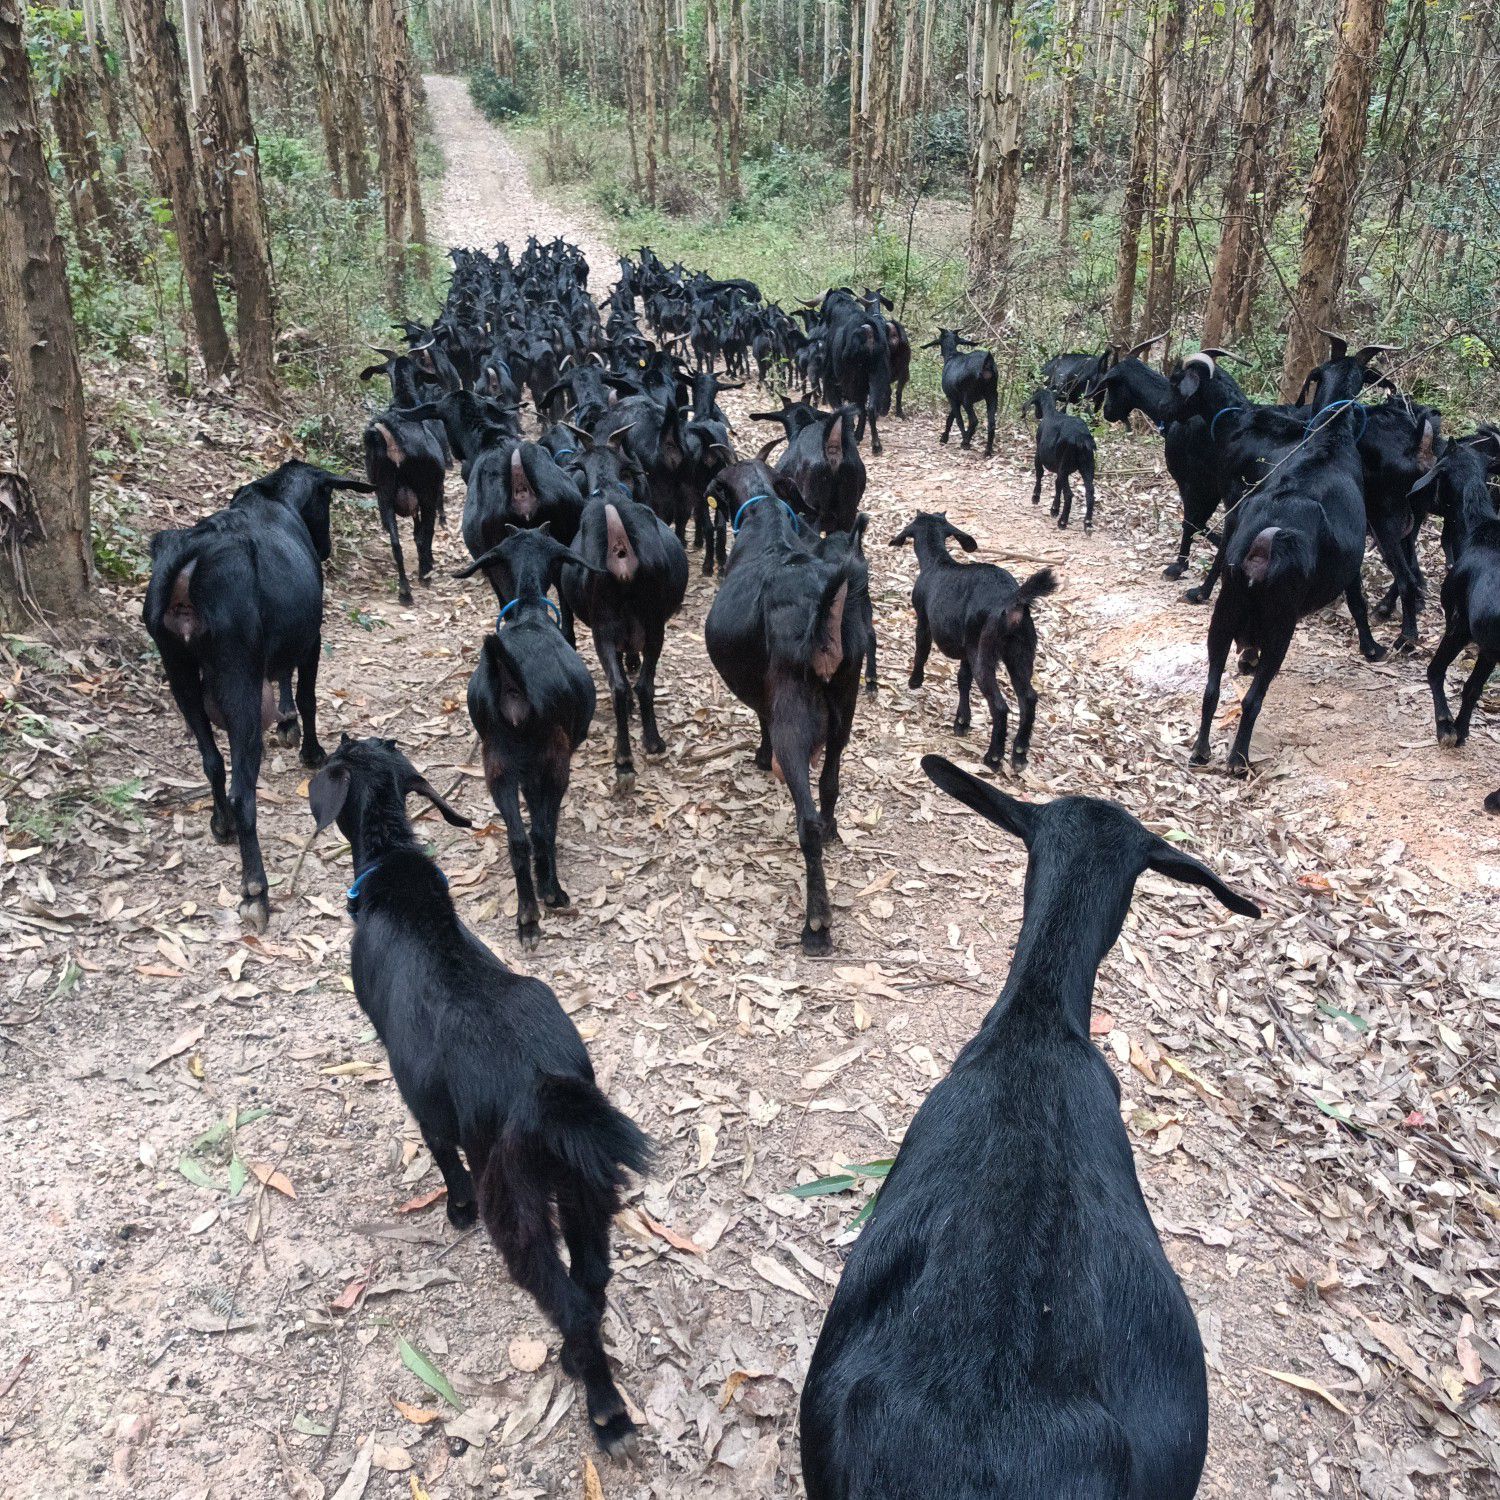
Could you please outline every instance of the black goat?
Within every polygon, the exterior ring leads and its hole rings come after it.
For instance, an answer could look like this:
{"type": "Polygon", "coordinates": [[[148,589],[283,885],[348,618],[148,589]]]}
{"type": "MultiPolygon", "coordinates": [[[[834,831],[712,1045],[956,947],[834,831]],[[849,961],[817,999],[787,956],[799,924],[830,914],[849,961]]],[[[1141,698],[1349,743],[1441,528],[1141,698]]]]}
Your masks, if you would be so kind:
{"type": "Polygon", "coordinates": [[[159,650],[171,693],[197,745],[213,797],[212,834],[222,845],[237,836],[242,869],[240,916],[260,932],[269,919],[268,886],[257,834],[256,797],[264,730],[275,724],[282,744],[296,745],[301,718],[301,760],[313,768],[325,759],[316,731],[316,685],[320,658],[323,603],[322,563],[330,553],[329,506],[334,489],[368,492],[371,486],[292,460],[236,492],[228,507],[188,528],[158,532],[151,540],[152,569],[143,609],[145,626],[159,650]],[[226,798],[225,765],[213,732],[214,724],[227,731],[233,778],[226,798]],[[295,714],[290,700],[292,670],[297,670],[295,714]],[[280,683],[280,719],[271,684],[280,683]]]}
{"type": "Polygon", "coordinates": [[[566,606],[589,626],[611,691],[616,723],[615,762],[617,785],[622,792],[634,789],[636,775],[630,740],[630,669],[637,660],[640,664],[635,688],[640,710],[643,748],[648,755],[663,755],[667,749],[658,728],[655,710],[655,682],[667,621],[682,607],[689,572],[687,552],[670,527],[650,508],[621,496],[594,498],[585,506],[572,549],[575,561],[563,567],[560,591],[566,606]]]}
{"type": "Polygon", "coordinates": [[[768,493],[742,510],[736,544],[705,623],[705,639],[710,659],[732,692],[756,712],[762,733],[754,761],[784,779],[796,807],[797,833],[806,868],[806,911],[800,943],[807,954],[827,953],[831,947],[831,909],[823,863],[824,840],[835,838],[841,757],[849,739],[858,698],[860,666],[867,656],[867,615],[848,604],[861,587],[864,560],[847,551],[840,559],[825,558],[798,537],[796,520],[785,503],[768,493]],[[811,791],[811,763],[819,748],[825,749],[816,806],[811,791]]]}
{"type": "Polygon", "coordinates": [[[747,505],[764,497],[774,497],[790,505],[794,512],[802,512],[803,506],[801,494],[789,478],[771,469],[765,461],[773,442],[755,459],[735,463],[720,471],[708,486],[705,499],[710,513],[712,535],[705,549],[703,571],[706,576],[712,576],[716,559],[721,573],[726,564],[727,534],[737,528],[738,519],[747,505]]]}
{"type": "MultiPolygon", "coordinates": [[[[461,529],[464,543],[475,559],[497,548],[511,526],[527,528],[548,524],[553,537],[567,546],[576,534],[583,506],[574,477],[558,465],[550,450],[536,442],[522,441],[484,450],[475,460],[469,479],[461,529]]],[[[488,565],[490,579],[497,592],[507,598],[514,596],[514,580],[505,575],[502,561],[488,565]]]]}
{"type": "Polygon", "coordinates": [[[917,617],[914,659],[908,686],[920,688],[932,645],[958,663],[958,703],[953,726],[955,734],[966,734],[971,726],[970,687],[976,682],[992,714],[992,734],[983,762],[994,771],[1003,764],[1007,734],[1007,705],[997,680],[997,669],[1003,661],[1019,704],[1019,717],[1012,752],[1012,767],[1019,771],[1027,764],[1038,696],[1032,684],[1037,638],[1030,605],[1055,591],[1058,582],[1051,568],[1043,568],[1020,583],[1007,571],[993,564],[960,564],[947,552],[946,539],[952,536],[967,553],[977,551],[976,539],[950,524],[945,514],[919,513],[890,543],[892,547],[913,543],[920,570],[911,598],[917,617]]]}
{"type": "Polygon", "coordinates": [[[752,420],[781,423],[787,436],[787,448],[777,465],[778,472],[791,482],[802,499],[804,511],[822,533],[853,528],[867,485],[867,472],[860,454],[852,409],[846,406],[832,413],[822,412],[804,403],[784,401],[780,412],[751,413],[752,420]]]}
{"type": "Polygon", "coordinates": [[[441,870],[420,850],[404,808],[412,791],[430,800],[450,824],[469,827],[389,740],[344,738],[309,788],[309,804],[319,831],[335,821],[350,843],[355,877],[346,894],[355,925],[350,964],[356,997],[387,1049],[392,1074],[446,1183],[448,1221],[462,1230],[481,1218],[513,1277],[563,1334],[562,1368],[584,1384],[590,1421],[600,1447],[615,1456],[636,1448],[635,1429],[610,1373],[599,1330],[609,1281],[609,1231],[627,1171],[644,1172],[651,1152],[647,1137],[600,1092],[585,1045],[547,984],[509,969],[459,919],[441,870]],[[566,1269],[557,1250],[554,1216],[571,1256],[566,1269]]]}
{"type": "Polygon", "coordinates": [[[418,562],[419,582],[426,584],[434,567],[432,545],[436,524],[443,510],[443,490],[446,465],[441,446],[421,420],[402,417],[390,409],[369,422],[362,437],[366,472],[376,497],[381,523],[389,538],[398,580],[398,601],[410,605],[413,599],[405,567],[397,518],[412,519],[418,562]]]}
{"type": "Polygon", "coordinates": [[[1165,1254],[1142,1196],[1120,1110],[1120,1086],[1089,1032],[1097,969],[1120,933],[1137,878],[1147,869],[1206,889],[1232,911],[1253,918],[1260,910],[1198,861],[1149,831],[1116,803],[1076,796],[1041,804],[1018,801],[935,755],[921,763],[935,785],[1026,843],[1028,854],[1022,928],[1005,986],[982,1026],[912,1120],[867,1225],[851,1252],[810,1363],[800,1411],[803,1474],[810,1500],[1189,1500],[1196,1494],[1207,1448],[1209,1414],[1204,1356],[1194,1312],[1165,1254]]]}
{"type": "Polygon", "coordinates": [[[819,309],[826,328],[825,388],[832,401],[852,404],[858,411],[855,441],[862,440],[867,420],[870,428],[873,455],[883,452],[876,421],[890,411],[892,379],[890,331],[883,311],[891,305],[881,294],[869,292],[861,299],[848,288],[834,288],[816,302],[805,305],[819,309]]]}
{"type": "Polygon", "coordinates": [[[940,383],[950,407],[939,441],[946,445],[956,419],[960,427],[962,448],[970,449],[979,420],[975,407],[977,402],[984,402],[987,412],[987,430],[986,457],[993,455],[997,405],[998,375],[993,356],[989,351],[978,348],[972,340],[954,330],[940,328],[937,338],[923,347],[940,349],[943,361],[940,383]],[[960,346],[967,346],[974,352],[960,353],[960,346]]]}
{"type": "Polygon", "coordinates": [[[1085,490],[1085,531],[1093,530],[1094,500],[1095,442],[1086,424],[1080,417],[1058,411],[1055,393],[1044,387],[1037,390],[1023,408],[1022,416],[1033,410],[1038,419],[1034,464],[1035,482],[1032,504],[1039,504],[1044,470],[1054,474],[1054,497],[1050,513],[1058,519],[1059,530],[1069,525],[1073,495],[1069,475],[1078,473],[1085,490]]]}
{"type": "Polygon", "coordinates": [[[1253,730],[1267,690],[1282,666],[1299,619],[1344,596],[1357,629],[1362,654],[1373,663],[1387,654],[1371,637],[1360,574],[1366,525],[1360,458],[1351,429],[1358,414],[1349,406],[1307,424],[1270,409],[1227,412],[1217,422],[1232,471],[1244,473],[1255,463],[1263,468],[1227,513],[1222,548],[1224,582],[1211,618],[1207,644],[1209,663],[1198,736],[1190,759],[1195,766],[1208,764],[1210,731],[1230,646],[1237,642],[1242,650],[1241,665],[1255,676],[1242,701],[1240,722],[1228,760],[1232,773],[1246,776],[1253,730]]]}
{"type": "MultiPolygon", "coordinates": [[[[1467,742],[1472,716],[1485,686],[1500,660],[1500,520],[1488,482],[1487,456],[1481,445],[1455,441],[1418,485],[1419,490],[1436,486],[1436,506],[1446,521],[1444,536],[1453,553],[1442,592],[1446,631],[1429,664],[1427,676],[1433,698],[1438,743],[1459,749],[1467,742]],[[1463,688],[1457,719],[1452,714],[1446,691],[1446,674],[1464,648],[1472,642],[1476,648],[1476,662],[1463,688]]],[[[1500,815],[1500,789],[1485,797],[1485,811],[1500,815]]]]}
{"type": "Polygon", "coordinates": [[[1042,374],[1047,386],[1059,401],[1065,404],[1083,400],[1095,383],[1111,366],[1115,358],[1114,348],[1107,348],[1100,354],[1096,355],[1074,352],[1060,354],[1049,359],[1042,367],[1042,374]]]}
{"type": "Polygon", "coordinates": [[[537,892],[548,907],[565,908],[570,900],[558,881],[556,839],[561,806],[570,781],[571,758],[586,735],[597,704],[594,683],[585,665],[561,631],[561,614],[546,596],[566,561],[577,562],[570,550],[550,536],[544,527],[532,530],[511,529],[505,540],[454,576],[461,579],[492,567],[511,579],[514,596],[501,607],[493,633],[486,637],[468,688],[468,710],[482,746],[482,763],[488,789],[506,825],[509,854],[517,888],[517,933],[522,947],[534,947],[540,940],[537,892]],[[523,797],[531,823],[529,839],[521,805],[523,797]]]}

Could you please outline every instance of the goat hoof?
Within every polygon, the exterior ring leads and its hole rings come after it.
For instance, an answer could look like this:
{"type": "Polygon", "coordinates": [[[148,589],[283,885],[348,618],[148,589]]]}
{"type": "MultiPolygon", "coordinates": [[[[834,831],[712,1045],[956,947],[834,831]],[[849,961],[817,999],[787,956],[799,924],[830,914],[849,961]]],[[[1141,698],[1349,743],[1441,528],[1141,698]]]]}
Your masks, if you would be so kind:
{"type": "Polygon", "coordinates": [[[540,945],[541,933],[538,921],[534,919],[519,921],[517,930],[519,946],[528,951],[534,950],[540,945]]]}
{"type": "Polygon", "coordinates": [[[1228,761],[1228,770],[1231,776],[1242,780],[1248,778],[1250,769],[1249,764],[1245,757],[1232,753],[1228,761]]]}
{"type": "Polygon", "coordinates": [[[599,1447],[612,1458],[621,1459],[633,1458],[639,1452],[639,1439],[635,1426],[621,1406],[621,1410],[604,1417],[591,1413],[591,1421],[599,1447]]]}
{"type": "Polygon", "coordinates": [[[1059,530],[1064,530],[1068,528],[1069,524],[1069,520],[1064,517],[1059,517],[1057,525],[1059,530]]]}
{"type": "Polygon", "coordinates": [[[1458,743],[1456,729],[1453,719],[1439,720],[1436,727],[1437,740],[1440,745],[1451,748],[1456,748],[1458,743]]]}
{"type": "Polygon", "coordinates": [[[263,933],[266,929],[269,919],[269,903],[266,894],[255,896],[245,896],[239,904],[238,913],[242,921],[256,933],[263,933]]]}
{"type": "Polygon", "coordinates": [[[1389,653],[1385,647],[1373,643],[1369,648],[1362,648],[1362,654],[1367,661],[1373,664],[1383,661],[1389,653]]]}
{"type": "Polygon", "coordinates": [[[1194,588],[1184,592],[1181,597],[1186,602],[1198,605],[1206,603],[1208,598],[1206,592],[1201,588],[1194,588]]]}
{"type": "Polygon", "coordinates": [[[398,603],[402,605],[409,606],[413,605],[414,601],[412,594],[409,589],[404,591],[398,592],[398,603]]]}
{"type": "Polygon", "coordinates": [[[877,680],[871,679],[866,681],[865,686],[865,690],[866,694],[872,697],[876,696],[878,688],[877,680]]]}
{"type": "Polygon", "coordinates": [[[1403,635],[1398,636],[1392,644],[1390,648],[1391,653],[1397,655],[1412,655],[1416,650],[1417,642],[1414,636],[1403,635]]]}
{"type": "Polygon", "coordinates": [[[1382,600],[1374,606],[1371,612],[1376,619],[1384,621],[1390,620],[1394,614],[1394,603],[1388,604],[1382,600]]]}
{"type": "Polygon", "coordinates": [[[1238,671],[1242,674],[1249,674],[1256,670],[1260,659],[1260,654],[1258,650],[1253,648],[1248,648],[1240,653],[1237,663],[1238,671]]]}
{"type": "Polygon", "coordinates": [[[1025,770],[1029,762],[1029,752],[1014,752],[1011,761],[1011,768],[1013,772],[1019,774],[1025,770]]]}
{"type": "Polygon", "coordinates": [[[570,896],[558,885],[548,894],[544,896],[544,902],[548,907],[556,909],[565,909],[571,906],[570,896]]]}
{"type": "Polygon", "coordinates": [[[971,720],[968,718],[956,718],[953,725],[953,733],[956,735],[963,735],[969,732],[971,725],[971,720]]]}
{"type": "Polygon", "coordinates": [[[647,755],[659,756],[667,754],[667,747],[663,739],[659,735],[643,740],[643,747],[647,755]]]}
{"type": "Polygon", "coordinates": [[[1185,560],[1179,560],[1163,568],[1162,577],[1169,580],[1178,580],[1186,570],[1187,565],[1185,560]]]}
{"type": "Polygon", "coordinates": [[[471,1228],[477,1221],[477,1205],[474,1201],[456,1202],[450,1198],[446,1204],[447,1221],[457,1230],[462,1231],[471,1228]]]}
{"type": "Polygon", "coordinates": [[[815,929],[809,925],[805,925],[800,938],[802,950],[807,956],[821,956],[832,952],[831,934],[827,928],[815,929]]]}
{"type": "Polygon", "coordinates": [[[908,679],[908,687],[912,690],[921,689],[925,678],[921,672],[913,672],[908,679]]]}
{"type": "Polygon", "coordinates": [[[1195,748],[1189,759],[1189,765],[1195,767],[1207,767],[1210,763],[1210,756],[1208,750],[1195,748]]]}
{"type": "Polygon", "coordinates": [[[768,773],[772,770],[773,762],[771,752],[758,750],[754,757],[754,763],[757,769],[768,773]]]}
{"type": "Polygon", "coordinates": [[[634,794],[636,787],[636,773],[633,766],[616,766],[616,792],[624,795],[634,794]]]}
{"type": "Polygon", "coordinates": [[[1085,534],[1092,534],[1094,529],[1094,523],[1091,521],[1086,521],[1084,525],[1085,534]]]}
{"type": "Polygon", "coordinates": [[[226,845],[234,841],[236,836],[235,822],[232,813],[226,812],[222,815],[216,810],[210,820],[211,834],[217,844],[226,845]]]}
{"type": "Polygon", "coordinates": [[[1004,762],[1004,756],[1003,751],[998,753],[987,753],[984,758],[984,764],[992,771],[997,772],[1002,769],[1004,762]]]}
{"type": "Polygon", "coordinates": [[[824,842],[836,842],[842,844],[836,816],[830,816],[822,820],[824,842]]]}
{"type": "Polygon", "coordinates": [[[274,731],[274,738],[279,745],[286,748],[294,748],[299,744],[301,736],[300,725],[299,721],[294,717],[288,720],[278,722],[274,731]]]}
{"type": "Polygon", "coordinates": [[[1486,797],[1483,805],[1486,812],[1493,815],[1500,815],[1500,789],[1486,797]]]}
{"type": "Polygon", "coordinates": [[[327,753],[319,743],[313,742],[303,750],[300,759],[303,766],[309,769],[317,769],[323,766],[328,758],[327,753]]]}

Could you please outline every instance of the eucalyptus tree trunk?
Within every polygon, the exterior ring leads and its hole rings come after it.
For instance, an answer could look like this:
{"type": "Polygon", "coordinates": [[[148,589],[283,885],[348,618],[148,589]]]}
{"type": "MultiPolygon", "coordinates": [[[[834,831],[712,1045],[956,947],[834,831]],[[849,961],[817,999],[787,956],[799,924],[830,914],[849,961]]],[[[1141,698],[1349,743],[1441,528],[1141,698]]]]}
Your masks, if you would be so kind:
{"type": "Polygon", "coordinates": [[[1318,330],[1333,321],[1346,267],[1348,242],[1360,179],[1373,77],[1385,24],[1386,0],[1342,0],[1336,28],[1335,50],[1324,99],[1319,147],[1306,197],[1306,209],[1299,273],[1281,381],[1283,400],[1292,399],[1308,370],[1319,361],[1323,344],[1318,330]]]}
{"type": "Polygon", "coordinates": [[[217,296],[195,174],[193,145],[182,93],[182,62],[175,33],[162,0],[124,0],[123,9],[131,32],[138,110],[160,196],[169,202],[201,356],[210,380],[227,373],[231,362],[229,342],[217,296]]]}
{"type": "Polygon", "coordinates": [[[706,82],[713,124],[719,200],[723,203],[729,200],[727,163],[725,141],[725,118],[726,104],[723,71],[723,55],[718,6],[718,0],[705,0],[705,58],[706,82]]]}
{"type": "Polygon", "coordinates": [[[1056,165],[1059,246],[1066,251],[1070,243],[1073,194],[1074,134],[1076,126],[1076,102],[1078,75],[1083,58],[1078,36],[1081,0],[1068,0],[1063,25],[1064,50],[1056,165]]]}
{"type": "Polygon", "coordinates": [[[1007,261],[1018,201],[1021,169],[1021,42],[1016,31],[1015,0],[978,0],[981,16],[980,71],[970,255],[971,271],[976,278],[998,276],[1007,261]]]}
{"type": "Polygon", "coordinates": [[[729,153],[730,158],[729,187],[731,199],[738,201],[742,195],[741,166],[744,143],[744,95],[748,77],[748,39],[746,27],[745,0],[727,0],[728,9],[729,153]]]}
{"type": "Polygon", "coordinates": [[[657,205],[658,177],[657,137],[658,133],[658,82],[656,65],[657,51],[654,29],[654,7],[650,0],[637,0],[639,63],[642,88],[646,194],[648,203],[653,207],[657,205]]]}
{"type": "Polygon", "coordinates": [[[21,629],[35,612],[70,618],[80,611],[92,580],[89,520],[89,447],[82,382],[62,244],[58,236],[22,25],[22,0],[0,0],[0,261],[0,346],[8,351],[15,402],[16,474],[0,472],[0,628],[21,629]]]}
{"type": "Polygon", "coordinates": [[[1275,108],[1274,40],[1276,32],[1274,0],[1255,0],[1251,23],[1250,56],[1240,114],[1235,155],[1225,191],[1222,224],[1204,317],[1202,340],[1204,347],[1222,346],[1229,329],[1232,310],[1240,301],[1252,261],[1255,227],[1251,217],[1264,189],[1266,160],[1275,108]]]}
{"type": "Polygon", "coordinates": [[[262,403],[271,404],[277,399],[274,359],[274,310],[269,241],[265,224],[257,144],[241,37],[243,19],[240,0],[206,0],[212,40],[210,76],[226,130],[221,154],[224,162],[229,229],[228,246],[236,299],[236,321],[241,379],[249,392],[262,403]]]}

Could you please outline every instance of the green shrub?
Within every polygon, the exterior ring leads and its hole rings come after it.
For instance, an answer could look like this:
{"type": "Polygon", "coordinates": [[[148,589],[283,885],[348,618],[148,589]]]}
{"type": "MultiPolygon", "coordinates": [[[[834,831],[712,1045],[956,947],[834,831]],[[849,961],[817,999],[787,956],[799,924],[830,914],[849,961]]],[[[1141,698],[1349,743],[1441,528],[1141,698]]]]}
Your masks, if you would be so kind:
{"type": "Polygon", "coordinates": [[[492,122],[501,123],[532,113],[532,104],[526,91],[520,81],[499,76],[490,65],[485,65],[469,77],[469,92],[473,103],[492,122]]]}

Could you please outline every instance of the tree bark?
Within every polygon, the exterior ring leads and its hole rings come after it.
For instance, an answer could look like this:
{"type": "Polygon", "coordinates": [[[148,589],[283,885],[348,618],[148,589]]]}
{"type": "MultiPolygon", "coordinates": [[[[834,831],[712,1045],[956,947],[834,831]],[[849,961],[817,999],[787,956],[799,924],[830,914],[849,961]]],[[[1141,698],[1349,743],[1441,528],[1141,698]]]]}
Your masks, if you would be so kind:
{"type": "Polygon", "coordinates": [[[728,0],[729,152],[730,156],[729,187],[731,200],[738,201],[742,195],[741,165],[744,143],[744,93],[748,72],[748,42],[746,28],[745,0],[728,0]]]}
{"type": "Polygon", "coordinates": [[[92,580],[89,520],[89,449],[82,382],[62,245],[57,231],[22,25],[21,0],[0,0],[0,344],[8,351],[14,388],[17,476],[0,473],[0,626],[22,629],[33,611],[70,618],[79,612],[92,580]]]}
{"type": "Polygon", "coordinates": [[[403,0],[374,0],[372,13],[376,85],[376,108],[385,216],[388,292],[393,311],[404,308],[404,283],[408,243],[418,239],[422,220],[417,184],[417,169],[414,137],[416,105],[412,90],[410,49],[403,0]]]}
{"type": "Polygon", "coordinates": [[[193,146],[182,93],[182,62],[175,33],[162,0],[123,0],[122,8],[132,32],[135,84],[154,175],[161,195],[171,203],[174,228],[200,350],[210,380],[225,374],[232,363],[229,342],[217,296],[195,176],[193,146]]]}
{"type": "Polygon", "coordinates": [[[264,405],[275,405],[277,386],[274,363],[275,318],[269,244],[265,223],[257,144],[241,37],[243,20],[240,0],[206,0],[212,45],[210,74],[226,132],[222,146],[229,228],[228,245],[236,299],[236,326],[241,380],[251,396],[264,405]]]}
{"type": "Polygon", "coordinates": [[[713,122],[718,189],[721,204],[729,199],[727,162],[725,144],[725,91],[723,73],[723,53],[717,0],[705,0],[705,51],[706,83],[713,122]]]}
{"type": "Polygon", "coordinates": [[[1306,197],[1306,214],[1299,271],[1281,383],[1283,400],[1293,399],[1306,373],[1320,359],[1322,343],[1318,328],[1332,323],[1346,268],[1348,238],[1360,179],[1373,75],[1384,28],[1387,0],[1342,0],[1336,31],[1335,51],[1325,95],[1319,147],[1306,197]]]}
{"type": "Polygon", "coordinates": [[[1057,168],[1058,241],[1061,249],[1066,250],[1070,242],[1073,192],[1074,134],[1076,122],[1076,101],[1078,74],[1082,59],[1078,39],[1078,32],[1081,0],[1069,0],[1063,25],[1064,45],[1063,71],[1058,138],[1057,168]]]}
{"type": "Polygon", "coordinates": [[[974,180],[974,204],[971,228],[971,269],[975,277],[999,275],[1007,260],[1018,203],[1021,169],[1021,39],[1016,35],[1014,0],[979,0],[983,15],[981,43],[981,75],[974,180]]]}
{"type": "Polygon", "coordinates": [[[1250,59],[1240,116],[1236,153],[1225,192],[1222,228],[1205,310],[1202,338],[1204,347],[1221,347],[1230,326],[1231,313],[1240,300],[1250,267],[1255,229],[1250,219],[1254,203],[1265,187],[1265,162],[1275,108],[1274,38],[1276,33],[1274,0],[1254,0],[1251,28],[1250,59]]]}

